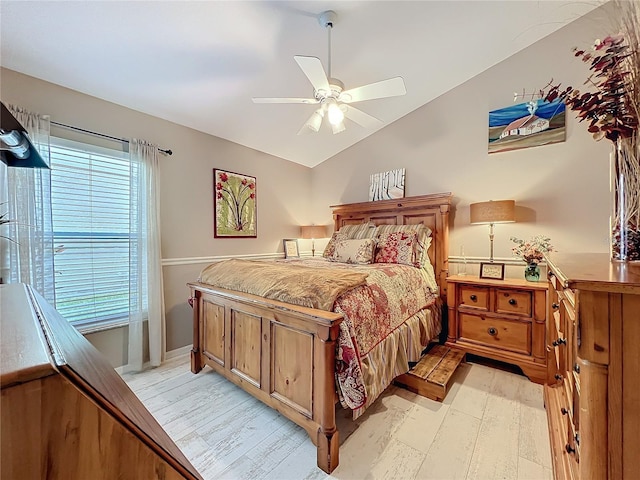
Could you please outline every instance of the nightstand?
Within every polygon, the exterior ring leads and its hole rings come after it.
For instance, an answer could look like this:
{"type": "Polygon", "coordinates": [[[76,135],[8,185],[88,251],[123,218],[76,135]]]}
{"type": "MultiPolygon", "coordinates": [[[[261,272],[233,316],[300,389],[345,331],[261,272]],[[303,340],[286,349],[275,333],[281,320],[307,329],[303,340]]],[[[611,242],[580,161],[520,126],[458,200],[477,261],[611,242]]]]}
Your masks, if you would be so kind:
{"type": "Polygon", "coordinates": [[[447,346],[466,352],[519,366],[531,381],[544,384],[547,378],[546,325],[547,308],[546,303],[548,282],[529,282],[523,279],[488,280],[470,276],[453,276],[447,278],[448,327],[447,346]]]}

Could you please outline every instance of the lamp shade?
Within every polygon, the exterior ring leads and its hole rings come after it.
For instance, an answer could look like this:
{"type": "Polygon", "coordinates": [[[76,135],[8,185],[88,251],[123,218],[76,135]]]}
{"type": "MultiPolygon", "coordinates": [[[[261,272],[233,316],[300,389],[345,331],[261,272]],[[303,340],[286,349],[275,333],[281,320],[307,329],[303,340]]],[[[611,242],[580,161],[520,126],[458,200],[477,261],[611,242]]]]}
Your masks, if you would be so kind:
{"type": "Polygon", "coordinates": [[[505,223],[515,222],[515,200],[500,200],[498,201],[491,201],[475,203],[470,205],[470,224],[482,224],[505,223]]]}
{"type": "Polygon", "coordinates": [[[312,225],[308,226],[301,226],[301,239],[312,239],[327,238],[327,231],[326,226],[322,225],[312,225]]]}
{"type": "Polygon", "coordinates": [[[50,168],[48,166],[32,143],[25,129],[4,105],[0,102],[0,160],[10,167],[45,168],[50,168]]]}

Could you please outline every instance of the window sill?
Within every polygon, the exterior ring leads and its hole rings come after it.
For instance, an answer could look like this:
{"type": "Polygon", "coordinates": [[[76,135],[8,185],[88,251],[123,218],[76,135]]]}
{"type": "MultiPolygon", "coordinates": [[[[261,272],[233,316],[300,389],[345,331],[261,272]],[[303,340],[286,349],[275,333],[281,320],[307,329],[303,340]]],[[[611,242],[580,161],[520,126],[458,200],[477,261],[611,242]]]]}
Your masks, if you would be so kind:
{"type": "Polygon", "coordinates": [[[126,327],[128,326],[128,321],[124,320],[125,321],[120,321],[105,323],[96,324],[74,325],[74,326],[82,335],[86,335],[100,332],[115,329],[126,327]]]}

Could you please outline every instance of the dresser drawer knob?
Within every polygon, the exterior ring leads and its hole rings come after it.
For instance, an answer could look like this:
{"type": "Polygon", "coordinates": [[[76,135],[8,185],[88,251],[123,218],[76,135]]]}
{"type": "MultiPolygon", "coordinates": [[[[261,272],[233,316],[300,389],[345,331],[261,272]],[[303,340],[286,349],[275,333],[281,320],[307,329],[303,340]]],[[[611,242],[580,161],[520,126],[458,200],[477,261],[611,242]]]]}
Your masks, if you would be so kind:
{"type": "Polygon", "coordinates": [[[477,296],[475,294],[471,294],[473,295],[470,295],[470,300],[475,302],[476,300],[477,302],[477,296]]]}
{"type": "Polygon", "coordinates": [[[564,407],[562,407],[561,410],[562,415],[566,415],[568,414],[568,410],[564,407]]]}
{"type": "Polygon", "coordinates": [[[513,306],[514,305],[518,304],[516,303],[518,302],[514,299],[510,299],[508,303],[513,306]]]}
{"type": "Polygon", "coordinates": [[[493,336],[497,335],[497,329],[493,327],[489,327],[487,331],[489,335],[493,336]]]}
{"type": "Polygon", "coordinates": [[[575,453],[576,450],[569,444],[567,443],[565,447],[565,450],[570,454],[575,453]]]}
{"type": "Polygon", "coordinates": [[[579,374],[580,374],[580,366],[576,363],[573,368],[576,373],[579,374]]]}
{"type": "Polygon", "coordinates": [[[552,342],[553,346],[556,347],[560,345],[566,345],[566,339],[559,337],[559,338],[552,342]]]}
{"type": "Polygon", "coordinates": [[[560,305],[559,304],[554,302],[555,303],[551,303],[553,304],[551,305],[554,310],[560,309],[559,308],[560,305]]]}
{"type": "Polygon", "coordinates": [[[555,374],[554,377],[556,380],[561,381],[563,380],[563,376],[560,374],[555,374]]]}

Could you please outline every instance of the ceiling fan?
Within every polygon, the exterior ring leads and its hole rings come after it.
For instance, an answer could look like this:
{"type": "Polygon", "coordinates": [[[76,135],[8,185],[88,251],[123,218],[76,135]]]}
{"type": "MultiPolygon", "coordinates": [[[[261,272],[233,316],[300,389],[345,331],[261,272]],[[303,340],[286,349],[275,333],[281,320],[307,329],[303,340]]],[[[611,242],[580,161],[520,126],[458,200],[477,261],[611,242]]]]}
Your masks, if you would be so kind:
{"type": "Polygon", "coordinates": [[[340,80],[331,77],[331,31],[338,15],[333,11],[325,11],[319,17],[319,23],[328,30],[328,76],[318,58],[307,56],[294,56],[295,60],[314,87],[314,98],[253,98],[253,103],[266,103],[319,104],[319,108],[315,110],[297,134],[317,133],[326,115],[334,135],[345,130],[344,121],[345,117],[365,128],[373,128],[384,124],[380,120],[352,106],[352,103],[369,100],[404,95],[406,91],[404,81],[400,76],[347,90],[344,90],[344,85],[340,80]]]}

